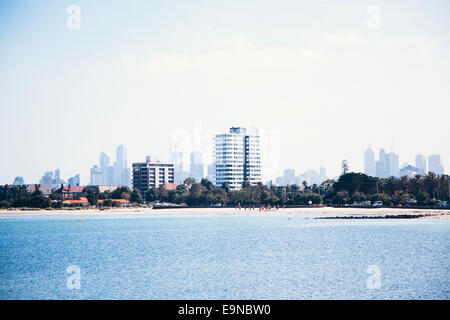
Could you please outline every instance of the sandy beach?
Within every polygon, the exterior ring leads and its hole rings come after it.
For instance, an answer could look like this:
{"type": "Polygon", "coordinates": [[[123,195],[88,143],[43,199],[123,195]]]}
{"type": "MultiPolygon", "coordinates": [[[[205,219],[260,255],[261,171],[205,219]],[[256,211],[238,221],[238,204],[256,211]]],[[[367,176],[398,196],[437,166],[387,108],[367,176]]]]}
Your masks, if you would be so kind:
{"type": "Polygon", "coordinates": [[[167,215],[190,215],[194,214],[205,215],[276,215],[281,214],[304,215],[311,215],[323,217],[346,216],[375,216],[398,215],[428,215],[420,218],[431,219],[450,219],[450,211],[438,209],[424,209],[380,208],[359,208],[345,207],[341,208],[325,207],[297,208],[287,208],[271,211],[250,210],[230,208],[171,208],[157,209],[133,207],[131,208],[113,208],[104,210],[96,209],[78,209],[50,210],[4,210],[0,210],[0,216],[35,216],[44,215],[49,216],[72,215],[127,215],[134,214],[138,215],[142,214],[167,215]]]}

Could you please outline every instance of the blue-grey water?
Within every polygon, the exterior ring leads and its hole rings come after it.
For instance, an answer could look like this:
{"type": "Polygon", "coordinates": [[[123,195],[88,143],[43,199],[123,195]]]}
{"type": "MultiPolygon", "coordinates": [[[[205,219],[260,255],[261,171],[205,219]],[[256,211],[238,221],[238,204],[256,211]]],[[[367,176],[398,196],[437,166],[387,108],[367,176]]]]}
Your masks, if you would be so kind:
{"type": "Polygon", "coordinates": [[[142,214],[121,216],[24,216],[0,218],[0,299],[450,299],[450,220],[423,219],[363,220],[315,220],[304,216],[288,214],[264,215],[169,215],[142,214]],[[78,273],[66,273],[69,266],[79,267],[79,289],[73,288],[78,273]]]}

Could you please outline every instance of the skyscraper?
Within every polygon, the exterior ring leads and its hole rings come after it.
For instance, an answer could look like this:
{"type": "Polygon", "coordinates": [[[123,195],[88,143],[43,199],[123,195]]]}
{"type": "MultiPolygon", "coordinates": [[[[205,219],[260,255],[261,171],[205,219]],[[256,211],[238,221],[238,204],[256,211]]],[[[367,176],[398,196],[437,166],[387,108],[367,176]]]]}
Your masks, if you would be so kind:
{"type": "Polygon", "coordinates": [[[364,173],[369,176],[375,176],[376,171],[375,164],[375,157],[374,153],[371,149],[370,147],[365,151],[364,156],[364,173]]]}
{"type": "Polygon", "coordinates": [[[386,172],[385,161],[384,161],[378,160],[380,161],[376,161],[376,177],[382,178],[386,177],[386,172]]]}
{"type": "Polygon", "coordinates": [[[116,160],[114,163],[114,184],[117,185],[122,185],[127,186],[130,184],[129,183],[126,179],[127,176],[125,172],[127,168],[127,154],[126,149],[124,145],[119,145],[116,149],[116,160]]]}
{"type": "Polygon", "coordinates": [[[197,182],[199,182],[203,179],[204,175],[204,165],[202,161],[202,155],[199,151],[195,151],[191,153],[190,158],[190,177],[194,178],[197,182]]]}
{"type": "Polygon", "coordinates": [[[102,185],[103,176],[98,165],[94,165],[90,170],[90,185],[96,186],[97,185],[102,185]]]}
{"type": "Polygon", "coordinates": [[[444,174],[444,168],[441,163],[440,155],[436,154],[432,154],[434,155],[429,155],[428,160],[429,173],[430,172],[432,172],[438,175],[440,175],[444,174]]]}
{"type": "Polygon", "coordinates": [[[13,185],[18,185],[16,186],[24,185],[25,183],[23,177],[20,176],[16,176],[14,180],[13,185]]]}
{"type": "Polygon", "coordinates": [[[170,162],[174,164],[175,178],[175,183],[179,184],[181,183],[188,177],[189,173],[185,171],[184,172],[183,159],[183,152],[180,145],[176,144],[171,147],[170,154],[170,162]]]}
{"type": "Polygon", "coordinates": [[[113,165],[109,165],[106,170],[106,181],[104,183],[107,185],[114,185],[114,167],[113,165]]]}
{"type": "Polygon", "coordinates": [[[422,154],[417,154],[415,158],[415,166],[419,173],[419,174],[424,175],[425,175],[426,171],[426,157],[422,154]]]}
{"type": "Polygon", "coordinates": [[[221,187],[223,183],[227,183],[231,189],[240,189],[244,182],[254,185],[261,182],[261,168],[260,145],[260,138],[256,128],[248,129],[240,127],[231,127],[229,133],[215,135],[214,161],[215,165],[215,183],[217,187],[221,187]]]}
{"type": "Polygon", "coordinates": [[[114,172],[113,176],[114,185],[126,186],[131,187],[130,170],[127,165],[127,151],[125,145],[119,145],[116,149],[116,160],[113,165],[114,169],[113,172],[114,172]]]}
{"type": "Polygon", "coordinates": [[[73,186],[79,186],[80,184],[80,174],[78,174],[68,179],[68,185],[73,186]]]}
{"type": "Polygon", "coordinates": [[[386,157],[386,153],[384,149],[380,149],[379,154],[379,159],[375,164],[375,176],[380,178],[384,178],[387,177],[388,166],[387,164],[386,157]]]}
{"type": "Polygon", "coordinates": [[[45,173],[40,180],[40,184],[52,186],[50,187],[54,189],[61,187],[61,184],[65,184],[64,180],[60,178],[60,169],[56,169],[55,172],[50,171],[46,172],[45,173]]]}
{"type": "Polygon", "coordinates": [[[322,182],[327,180],[326,171],[325,167],[321,166],[319,170],[319,175],[320,183],[322,183],[322,182]]]}
{"type": "Polygon", "coordinates": [[[283,172],[282,181],[282,185],[291,185],[296,184],[296,180],[295,171],[294,169],[285,169],[283,172]]]}
{"type": "Polygon", "coordinates": [[[215,184],[215,164],[209,164],[207,168],[207,176],[206,178],[214,184],[215,184]]]}
{"type": "Polygon", "coordinates": [[[102,184],[107,184],[108,178],[107,173],[107,169],[109,165],[110,161],[110,158],[103,152],[101,152],[99,158],[100,171],[102,172],[102,184]]]}
{"type": "Polygon", "coordinates": [[[99,158],[99,165],[95,165],[91,168],[90,173],[90,185],[113,185],[126,186],[131,187],[131,183],[130,170],[127,163],[127,151],[125,145],[119,145],[116,149],[116,161],[110,166],[110,157],[103,152],[100,153],[99,158]]]}
{"type": "Polygon", "coordinates": [[[399,177],[399,158],[397,154],[393,152],[391,152],[386,155],[386,163],[388,166],[386,172],[387,176],[389,177],[393,176],[394,177],[399,177]]]}

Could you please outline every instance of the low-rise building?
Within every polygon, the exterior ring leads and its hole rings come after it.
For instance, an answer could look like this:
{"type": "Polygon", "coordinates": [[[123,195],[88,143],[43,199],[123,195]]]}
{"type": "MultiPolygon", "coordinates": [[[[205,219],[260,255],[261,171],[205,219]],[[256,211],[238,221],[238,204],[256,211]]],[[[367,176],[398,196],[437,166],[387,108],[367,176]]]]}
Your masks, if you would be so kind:
{"type": "Polygon", "coordinates": [[[80,206],[84,207],[89,206],[89,203],[86,197],[80,197],[79,199],[73,200],[64,200],[63,203],[65,205],[76,206],[80,206]]]}
{"type": "Polygon", "coordinates": [[[42,192],[43,195],[48,196],[52,193],[52,189],[50,185],[42,184],[31,184],[27,185],[27,191],[31,193],[34,192],[38,187],[38,190],[42,192]]]}
{"type": "Polygon", "coordinates": [[[54,192],[64,200],[69,199],[75,200],[79,200],[81,197],[83,193],[85,187],[83,186],[62,186],[54,192]]]}

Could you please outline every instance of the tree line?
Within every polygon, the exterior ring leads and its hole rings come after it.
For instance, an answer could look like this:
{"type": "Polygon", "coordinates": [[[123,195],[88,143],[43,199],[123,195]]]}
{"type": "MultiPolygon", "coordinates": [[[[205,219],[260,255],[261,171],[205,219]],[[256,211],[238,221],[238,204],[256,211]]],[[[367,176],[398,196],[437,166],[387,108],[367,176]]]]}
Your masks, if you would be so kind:
{"type": "MultiPolygon", "coordinates": [[[[221,187],[217,187],[210,181],[206,179],[197,182],[192,178],[188,178],[174,190],[168,190],[162,185],[156,188],[151,188],[142,194],[136,189],[131,189],[125,186],[119,187],[113,191],[99,192],[99,188],[95,186],[89,186],[84,189],[83,194],[88,200],[90,205],[97,205],[99,200],[103,200],[103,206],[115,206],[113,199],[125,199],[134,204],[143,204],[157,201],[191,206],[230,205],[234,206],[279,205],[309,205],[314,204],[341,205],[381,201],[386,206],[409,205],[431,206],[435,205],[440,201],[449,201],[449,177],[445,175],[437,175],[430,173],[424,176],[378,178],[359,173],[350,172],[342,175],[336,180],[327,180],[319,185],[315,184],[311,186],[304,182],[300,185],[268,186],[261,183],[255,185],[243,184],[241,190],[231,190],[228,184],[224,183],[221,187]]],[[[0,186],[0,207],[4,208],[13,207],[31,207],[35,208],[62,207],[62,202],[57,193],[53,193],[47,198],[37,189],[29,193],[24,186],[6,186],[0,186]]]]}

